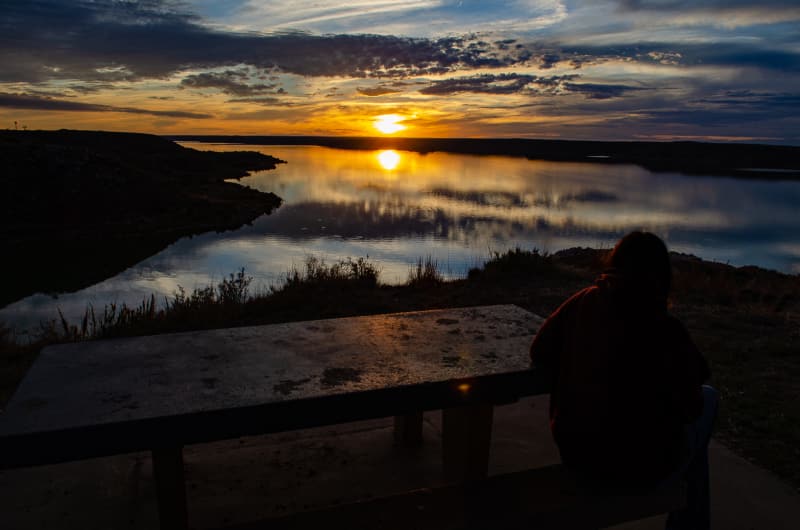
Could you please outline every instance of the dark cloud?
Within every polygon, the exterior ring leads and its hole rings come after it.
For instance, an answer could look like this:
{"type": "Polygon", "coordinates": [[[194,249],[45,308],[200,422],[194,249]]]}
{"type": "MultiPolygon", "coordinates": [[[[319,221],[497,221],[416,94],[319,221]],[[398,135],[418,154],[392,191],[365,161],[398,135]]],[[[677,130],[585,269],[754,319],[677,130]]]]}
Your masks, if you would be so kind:
{"type": "Polygon", "coordinates": [[[398,90],[382,86],[378,87],[370,88],[363,88],[359,87],[356,89],[359,94],[372,97],[402,92],[398,90]]]}
{"type": "Polygon", "coordinates": [[[56,99],[35,95],[4,93],[0,93],[0,107],[8,107],[21,109],[90,112],[118,112],[180,118],[188,118],[201,119],[212,118],[212,115],[184,111],[152,110],[129,107],[120,107],[56,99]]]}
{"type": "MultiPolygon", "coordinates": [[[[277,71],[307,76],[402,77],[449,73],[466,68],[501,68],[528,63],[545,70],[563,62],[576,67],[619,58],[684,65],[716,65],[749,66],[784,71],[800,71],[800,55],[787,46],[771,49],[756,44],[730,43],[693,44],[681,43],[639,43],[635,45],[583,47],[552,44],[546,47],[536,43],[523,44],[511,39],[489,42],[472,35],[433,39],[400,37],[388,35],[315,35],[299,32],[265,34],[227,31],[206,26],[201,19],[187,12],[183,3],[160,0],[127,1],[103,0],[0,0],[0,82],[41,82],[61,79],[106,82],[165,77],[187,69],[206,70],[244,64],[264,72],[277,71]]],[[[181,85],[199,88],[216,88],[238,97],[265,90],[268,85],[215,73],[187,77],[181,85]]],[[[622,9],[688,9],[690,4],[723,8],[731,2],[691,2],[678,0],[661,2],[621,2],[622,9]]],[[[748,3],[739,1],[732,4],[744,8],[748,3]]],[[[779,2],[767,2],[767,6],[780,6],[779,2]]]]}
{"type": "Polygon", "coordinates": [[[91,84],[72,84],[68,86],[69,90],[82,94],[86,94],[99,92],[103,90],[119,89],[123,88],[109,83],[93,83],[91,84]]]}
{"type": "Polygon", "coordinates": [[[583,94],[590,99],[606,99],[622,97],[629,92],[643,90],[642,88],[625,85],[615,84],[580,83],[565,83],[564,88],[569,91],[583,94]]]}
{"type": "Polygon", "coordinates": [[[210,72],[190,75],[182,80],[180,84],[180,88],[191,88],[195,89],[210,88],[217,89],[226,94],[234,96],[247,96],[259,94],[266,92],[273,92],[277,85],[260,83],[252,84],[247,84],[248,74],[247,72],[228,70],[223,72],[210,72]]]}
{"type": "Polygon", "coordinates": [[[427,95],[440,95],[469,92],[474,93],[497,94],[506,94],[527,93],[533,95],[551,95],[571,93],[577,93],[585,95],[588,99],[608,99],[621,97],[629,92],[643,90],[642,88],[619,84],[577,83],[571,82],[580,77],[577,75],[541,76],[507,73],[509,74],[486,74],[448,79],[435,82],[419,91],[427,95]]]}
{"type": "Polygon", "coordinates": [[[718,94],[710,95],[704,98],[695,100],[696,103],[706,104],[719,107],[738,108],[747,108],[758,111],[766,111],[770,109],[788,109],[800,110],[800,93],[781,93],[759,92],[748,90],[731,90],[718,94]]]}
{"type": "Polygon", "coordinates": [[[538,77],[533,75],[511,74],[487,74],[453,78],[435,82],[419,91],[427,95],[437,95],[467,92],[493,94],[512,94],[524,91],[528,85],[536,81],[538,77]]]}
{"type": "Polygon", "coordinates": [[[232,103],[251,103],[263,105],[268,106],[293,106],[293,104],[288,102],[282,102],[279,98],[266,96],[268,97],[257,97],[237,98],[233,98],[226,101],[232,103]]]}
{"type": "Polygon", "coordinates": [[[31,0],[24,2],[0,0],[3,15],[0,24],[0,81],[42,82],[51,79],[70,79],[114,81],[164,77],[189,68],[199,69],[244,64],[263,70],[277,69],[284,72],[313,76],[332,76],[345,75],[354,77],[419,75],[445,72],[462,67],[472,68],[506,66],[526,62],[531,56],[525,49],[499,50],[498,46],[469,37],[450,37],[432,40],[381,35],[313,35],[297,32],[271,34],[239,33],[210,28],[195,17],[182,11],[180,4],[166,1],[119,2],[111,0],[31,0]]]}
{"type": "Polygon", "coordinates": [[[561,50],[561,60],[567,60],[577,67],[613,60],[634,60],[642,62],[688,66],[707,66],[750,67],[787,72],[800,72],[800,53],[783,49],[770,49],[753,44],[733,43],[705,43],[693,44],[660,42],[662,43],[642,43],[600,46],[563,46],[561,50]]]}

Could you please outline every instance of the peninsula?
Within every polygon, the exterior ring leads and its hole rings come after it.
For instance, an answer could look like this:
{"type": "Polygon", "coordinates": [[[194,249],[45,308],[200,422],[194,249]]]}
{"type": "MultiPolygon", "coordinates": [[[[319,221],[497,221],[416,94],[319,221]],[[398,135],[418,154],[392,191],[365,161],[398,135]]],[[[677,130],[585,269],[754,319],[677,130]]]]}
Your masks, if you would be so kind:
{"type": "Polygon", "coordinates": [[[220,231],[237,228],[280,206],[281,198],[227,181],[245,176],[249,170],[274,169],[281,160],[254,152],[207,152],[186,148],[158,136],[142,134],[60,130],[56,131],[0,131],[0,158],[4,161],[0,181],[0,232],[7,254],[0,264],[0,273],[6,281],[0,298],[0,306],[40,291],[52,293],[78,290],[108,278],[161,250],[180,238],[213,230],[220,231]]]}

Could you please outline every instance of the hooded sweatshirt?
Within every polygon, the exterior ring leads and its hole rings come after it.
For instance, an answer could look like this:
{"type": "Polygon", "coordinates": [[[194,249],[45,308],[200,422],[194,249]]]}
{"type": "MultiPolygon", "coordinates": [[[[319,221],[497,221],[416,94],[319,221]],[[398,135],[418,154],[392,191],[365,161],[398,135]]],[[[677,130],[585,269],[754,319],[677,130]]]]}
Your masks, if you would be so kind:
{"type": "Polygon", "coordinates": [[[551,430],[565,464],[582,474],[608,482],[623,484],[654,484],[674,471],[685,457],[684,426],[697,418],[702,410],[702,384],[710,375],[708,365],[679,321],[667,313],[665,300],[652,296],[647,288],[616,274],[603,274],[594,285],[573,295],[546,320],[534,340],[530,351],[533,367],[546,373],[551,385],[550,418],[551,430]]]}

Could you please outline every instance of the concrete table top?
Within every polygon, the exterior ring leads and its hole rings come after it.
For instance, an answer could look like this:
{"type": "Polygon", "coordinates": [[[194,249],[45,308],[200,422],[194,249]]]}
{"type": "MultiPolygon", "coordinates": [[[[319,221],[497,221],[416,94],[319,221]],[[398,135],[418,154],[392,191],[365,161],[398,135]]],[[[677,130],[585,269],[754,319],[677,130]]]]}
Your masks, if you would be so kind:
{"type": "MultiPolygon", "coordinates": [[[[19,387],[0,420],[0,447],[10,444],[19,451],[43,450],[60,436],[64,455],[48,457],[30,455],[29,461],[58,460],[152,448],[154,444],[189,443],[363,419],[458,404],[458,400],[503,400],[494,394],[506,392],[506,399],[542,392],[533,385],[526,389],[529,371],[528,348],[543,319],[511,304],[366,316],[73,343],[45,348],[19,387]]],[[[0,468],[23,464],[8,462],[0,449],[0,468]]]]}

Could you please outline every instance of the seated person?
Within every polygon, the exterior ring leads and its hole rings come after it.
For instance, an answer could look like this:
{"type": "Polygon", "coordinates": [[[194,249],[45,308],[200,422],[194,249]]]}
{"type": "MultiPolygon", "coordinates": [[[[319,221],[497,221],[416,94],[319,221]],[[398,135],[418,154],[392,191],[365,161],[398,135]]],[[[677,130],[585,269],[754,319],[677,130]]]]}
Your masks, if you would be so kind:
{"type": "Polygon", "coordinates": [[[530,351],[533,367],[544,371],[551,385],[550,414],[551,431],[565,465],[579,477],[596,485],[627,488],[655,488],[683,478],[688,479],[688,504],[685,510],[671,514],[666,528],[709,528],[707,447],[717,404],[717,391],[702,385],[710,376],[708,364],[681,323],[668,313],[668,298],[671,286],[671,267],[667,247],[652,233],[632,232],[619,241],[607,259],[608,268],[593,285],[578,292],[561,305],[544,323],[533,341],[530,351]]]}

